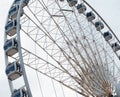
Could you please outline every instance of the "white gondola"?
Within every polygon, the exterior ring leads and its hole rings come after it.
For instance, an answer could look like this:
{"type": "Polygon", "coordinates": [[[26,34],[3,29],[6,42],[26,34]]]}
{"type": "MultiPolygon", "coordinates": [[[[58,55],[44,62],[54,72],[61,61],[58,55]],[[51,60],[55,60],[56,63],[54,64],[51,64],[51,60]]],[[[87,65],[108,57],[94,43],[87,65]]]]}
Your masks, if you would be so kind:
{"type": "MultiPolygon", "coordinates": [[[[9,11],[9,16],[8,14],[9,17],[14,19],[15,17],[16,19],[19,9],[19,5],[15,5],[11,7],[9,11]]],[[[24,15],[23,14],[23,9],[22,9],[20,14],[22,14],[20,16],[24,15]]]]}
{"type": "MultiPolygon", "coordinates": [[[[22,7],[28,6],[26,5],[28,4],[30,0],[23,0],[23,2],[22,7]]],[[[14,4],[18,4],[19,5],[21,1],[22,0],[15,0],[14,3],[14,4]]]]}
{"type": "Polygon", "coordinates": [[[103,35],[105,39],[107,41],[109,41],[111,38],[112,40],[112,35],[108,30],[106,33],[105,31],[103,35]]]}
{"type": "Polygon", "coordinates": [[[6,53],[7,56],[11,56],[17,53],[18,51],[17,45],[18,46],[17,42],[15,38],[13,38],[11,39],[6,41],[4,45],[4,49],[6,53]]]}
{"type": "Polygon", "coordinates": [[[97,21],[96,23],[95,21],[95,26],[97,31],[99,31],[103,29],[104,27],[103,23],[101,21],[97,21]]]}
{"type": "Polygon", "coordinates": [[[16,31],[17,23],[15,19],[13,19],[13,20],[8,22],[5,27],[5,33],[10,36],[12,36],[16,34],[16,31]]]}
{"type": "Polygon", "coordinates": [[[87,12],[86,15],[88,21],[91,21],[95,19],[95,14],[91,11],[89,12],[87,12]]]}
{"type": "Polygon", "coordinates": [[[6,68],[6,75],[7,75],[9,80],[11,80],[11,81],[16,79],[19,78],[22,74],[22,70],[20,64],[18,62],[15,62],[8,64],[6,68]]]}
{"type": "Polygon", "coordinates": [[[67,2],[68,2],[70,7],[75,6],[77,4],[78,0],[67,0],[67,2]]]}
{"type": "Polygon", "coordinates": [[[112,46],[113,51],[115,51],[115,52],[119,50],[120,50],[120,45],[116,43],[113,43],[112,46]]]}
{"type": "Polygon", "coordinates": [[[79,13],[84,13],[85,12],[87,8],[86,7],[82,2],[81,4],[79,4],[77,5],[77,9],[79,13]]]}
{"type": "Polygon", "coordinates": [[[28,97],[27,94],[26,90],[24,88],[20,88],[22,89],[14,90],[14,92],[13,92],[11,97],[28,97]]]}

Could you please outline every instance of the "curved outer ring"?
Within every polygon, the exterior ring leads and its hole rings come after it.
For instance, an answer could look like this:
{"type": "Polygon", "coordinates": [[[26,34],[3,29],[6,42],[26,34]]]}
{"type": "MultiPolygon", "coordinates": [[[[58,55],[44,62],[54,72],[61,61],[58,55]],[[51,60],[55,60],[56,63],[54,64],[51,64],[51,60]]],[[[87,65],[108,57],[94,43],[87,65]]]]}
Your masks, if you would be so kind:
{"type": "MultiPolygon", "coordinates": [[[[27,79],[27,75],[26,74],[23,60],[21,47],[21,43],[20,40],[21,42],[20,37],[20,13],[22,9],[23,0],[21,0],[20,5],[20,6],[17,17],[17,24],[18,22],[17,31],[17,38],[18,46],[18,50],[20,61],[21,66],[23,71],[23,76],[26,88],[27,88],[28,96],[31,97],[32,97],[32,96],[29,84],[27,79]]],[[[83,0],[84,3],[92,9],[101,20],[112,33],[116,39],[119,43],[120,45],[120,41],[114,33],[110,27],[100,15],[96,12],[94,8],[87,3],[86,0],[83,0]]],[[[8,80],[11,92],[12,93],[14,91],[12,82],[8,80]]],[[[8,62],[8,58],[6,54],[5,53],[4,51],[5,57],[5,63],[7,67],[8,62]]],[[[6,42],[7,38],[7,36],[5,32],[4,39],[4,44],[6,42]]],[[[118,58],[119,56],[115,53],[118,58]]],[[[7,20],[8,22],[8,18],[7,16],[7,20]]],[[[14,4],[13,2],[12,6],[14,4]]],[[[7,25],[7,22],[6,23],[7,25]]]]}
{"type": "MultiPolygon", "coordinates": [[[[18,50],[19,58],[22,70],[23,74],[23,77],[26,89],[27,89],[28,97],[32,97],[32,95],[28,81],[27,76],[25,70],[23,59],[22,54],[21,45],[20,40],[21,42],[20,37],[20,15],[22,14],[20,14],[22,10],[22,8],[23,0],[21,0],[19,5],[20,5],[16,19],[17,19],[17,31],[16,35],[17,33],[16,38],[17,36],[18,50]]],[[[11,94],[12,94],[14,90],[12,81],[8,80],[10,88],[11,94]]],[[[7,67],[8,63],[8,58],[4,50],[5,58],[5,64],[7,67]]],[[[7,38],[6,32],[4,35],[4,44],[6,42],[7,38]]],[[[6,25],[9,19],[9,17],[7,17],[7,18],[6,25]]],[[[11,7],[12,7],[14,3],[13,3],[11,7]]]]}
{"type": "Polygon", "coordinates": [[[17,36],[18,48],[19,56],[20,60],[19,58],[21,66],[22,67],[23,75],[24,80],[26,88],[27,88],[27,92],[29,97],[33,97],[32,96],[30,88],[27,77],[25,70],[23,59],[22,54],[21,45],[20,40],[21,42],[20,37],[20,14],[22,10],[22,8],[23,0],[21,0],[20,5],[19,12],[18,10],[17,23],[18,23],[17,30],[17,36]]]}

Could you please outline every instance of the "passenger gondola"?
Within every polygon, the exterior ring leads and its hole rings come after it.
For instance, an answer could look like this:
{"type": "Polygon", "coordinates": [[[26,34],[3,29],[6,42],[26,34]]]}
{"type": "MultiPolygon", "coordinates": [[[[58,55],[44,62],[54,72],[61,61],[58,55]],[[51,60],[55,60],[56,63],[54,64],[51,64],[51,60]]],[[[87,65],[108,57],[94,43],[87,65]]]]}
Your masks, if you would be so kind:
{"type": "Polygon", "coordinates": [[[114,52],[115,50],[115,52],[119,50],[120,50],[120,45],[116,42],[112,44],[112,48],[114,52]]]}
{"type": "MultiPolygon", "coordinates": [[[[22,7],[28,6],[26,5],[28,4],[30,0],[23,0],[23,2],[22,7]]],[[[14,3],[19,5],[21,1],[22,0],[15,0],[14,3]]]]}
{"type": "Polygon", "coordinates": [[[26,90],[24,88],[20,88],[22,89],[14,90],[14,92],[13,92],[11,97],[28,97],[27,94],[26,90]]]}
{"type": "Polygon", "coordinates": [[[101,21],[97,21],[96,23],[95,21],[95,26],[97,31],[101,31],[104,27],[103,23],[101,21]]]}
{"type": "Polygon", "coordinates": [[[109,41],[111,38],[112,40],[112,35],[108,30],[106,33],[105,31],[103,35],[105,39],[107,41],[109,41]]]}
{"type": "Polygon", "coordinates": [[[16,79],[20,77],[22,75],[22,71],[21,66],[18,62],[15,62],[8,64],[6,68],[6,75],[7,75],[9,80],[11,80],[11,81],[16,79]]]}
{"type": "Polygon", "coordinates": [[[77,5],[77,9],[79,13],[84,13],[85,12],[87,8],[86,7],[82,2],[81,4],[79,4],[77,5]]]}
{"type": "Polygon", "coordinates": [[[86,15],[88,21],[91,21],[95,19],[95,14],[91,11],[89,12],[87,12],[86,15]]]}
{"type": "Polygon", "coordinates": [[[15,35],[17,31],[16,32],[17,27],[17,23],[16,19],[12,19],[14,20],[8,22],[5,27],[5,33],[10,36],[11,36],[15,35]]]}
{"type": "Polygon", "coordinates": [[[4,49],[6,53],[7,56],[12,56],[18,52],[18,44],[16,39],[14,38],[11,39],[6,41],[4,45],[4,49]]]}
{"type": "Polygon", "coordinates": [[[72,7],[76,5],[78,1],[79,0],[67,0],[68,3],[70,7],[72,7]]]}
{"type": "MultiPolygon", "coordinates": [[[[14,5],[10,8],[9,12],[8,17],[9,15],[9,18],[15,19],[17,17],[19,9],[19,5],[14,5]]],[[[20,13],[21,15],[20,16],[24,15],[23,14],[23,8],[20,13]]]]}

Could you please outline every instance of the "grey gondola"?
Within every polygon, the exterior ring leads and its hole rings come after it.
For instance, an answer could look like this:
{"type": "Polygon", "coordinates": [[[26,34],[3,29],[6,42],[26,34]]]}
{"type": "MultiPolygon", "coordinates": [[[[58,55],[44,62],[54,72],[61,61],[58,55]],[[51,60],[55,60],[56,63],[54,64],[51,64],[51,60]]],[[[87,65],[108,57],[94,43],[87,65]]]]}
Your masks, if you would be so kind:
{"type": "Polygon", "coordinates": [[[70,7],[75,6],[77,4],[78,0],[67,0],[67,2],[68,2],[70,7]]]}
{"type": "Polygon", "coordinates": [[[8,22],[5,27],[5,33],[10,36],[12,36],[16,34],[17,22],[14,18],[13,20],[8,22]]]}
{"type": "Polygon", "coordinates": [[[97,21],[96,23],[95,21],[95,26],[97,31],[99,31],[103,29],[104,27],[103,23],[101,21],[97,21]]]}
{"type": "Polygon", "coordinates": [[[110,46],[112,46],[113,51],[115,51],[115,52],[119,50],[120,50],[120,45],[118,43],[114,43],[110,46]]]}
{"type": "MultiPolygon", "coordinates": [[[[23,2],[22,7],[28,6],[26,5],[28,4],[30,0],[23,0],[23,2]]],[[[19,5],[21,1],[22,0],[15,0],[14,3],[14,4],[18,4],[19,5]]]]}
{"type": "Polygon", "coordinates": [[[107,41],[109,41],[111,38],[112,40],[112,35],[108,30],[106,33],[105,31],[103,35],[105,39],[107,41]]]}
{"type": "Polygon", "coordinates": [[[11,39],[6,41],[4,45],[4,49],[6,53],[7,56],[12,56],[18,52],[18,50],[17,46],[18,46],[17,42],[15,38],[13,38],[11,39]]]}
{"type": "Polygon", "coordinates": [[[82,2],[81,4],[79,4],[77,5],[77,9],[79,13],[84,13],[85,12],[87,8],[86,7],[82,2]]]}
{"type": "Polygon", "coordinates": [[[15,89],[11,96],[12,97],[28,97],[27,94],[26,90],[23,88],[17,90],[16,91],[15,89]]]}
{"type": "MultiPolygon", "coordinates": [[[[9,11],[9,15],[8,16],[13,19],[15,19],[17,16],[19,9],[19,5],[15,5],[11,7],[9,11]]],[[[24,15],[23,14],[23,8],[20,13],[21,15],[20,16],[24,15]]]]}
{"type": "Polygon", "coordinates": [[[9,80],[11,80],[11,81],[16,79],[19,78],[22,74],[22,70],[20,64],[18,62],[15,62],[8,64],[6,68],[6,75],[7,75],[9,80]]]}
{"type": "Polygon", "coordinates": [[[87,12],[86,15],[88,21],[91,21],[95,19],[95,14],[91,11],[89,12],[87,12]]]}

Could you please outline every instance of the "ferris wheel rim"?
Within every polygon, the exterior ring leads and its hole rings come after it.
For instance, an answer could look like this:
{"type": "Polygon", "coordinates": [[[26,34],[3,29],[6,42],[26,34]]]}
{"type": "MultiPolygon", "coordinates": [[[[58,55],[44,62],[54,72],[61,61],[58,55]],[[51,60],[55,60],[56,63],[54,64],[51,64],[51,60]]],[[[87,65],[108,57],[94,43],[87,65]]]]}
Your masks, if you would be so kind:
{"type": "MultiPolygon", "coordinates": [[[[22,53],[19,52],[21,52],[21,48],[20,37],[20,19],[21,15],[22,5],[24,0],[20,0],[20,4],[18,4],[19,8],[18,13],[16,18],[18,25],[17,24],[17,29],[16,34],[17,34],[15,38],[17,38],[17,41],[19,45],[18,46],[18,53],[20,57],[20,63],[22,64],[21,68],[22,67],[23,76],[25,77],[23,77],[26,85],[26,87],[28,91],[27,90],[29,97],[32,97],[31,90],[30,90],[27,78],[25,69],[22,57],[22,53]]],[[[10,88],[11,94],[15,91],[13,87],[12,81],[8,80],[10,88]]],[[[5,64],[7,67],[8,63],[8,56],[7,56],[5,51],[4,50],[5,60],[5,64]]],[[[4,45],[7,40],[7,36],[5,32],[4,35],[4,45]]],[[[9,16],[8,14],[6,21],[6,25],[7,24],[9,20],[9,16]]],[[[10,8],[12,8],[13,5],[14,7],[14,2],[13,2],[10,8]]],[[[10,12],[10,9],[9,10],[10,12]]]]}
{"type": "Polygon", "coordinates": [[[24,0],[21,0],[20,2],[20,6],[17,17],[18,26],[17,27],[17,37],[18,47],[18,51],[20,59],[20,64],[23,66],[21,66],[23,74],[24,81],[27,89],[28,96],[32,97],[32,95],[28,81],[25,69],[22,55],[21,43],[20,36],[20,18],[22,9],[22,5],[24,0]]]}
{"type": "MultiPolygon", "coordinates": [[[[20,26],[19,28],[20,24],[20,9],[22,8],[22,4],[21,2],[21,6],[18,13],[19,13],[17,17],[17,19],[19,26],[17,26],[17,35],[19,46],[18,50],[20,51],[17,53],[21,54],[19,55],[21,60],[23,61],[22,54],[23,53],[20,53],[22,49],[21,50],[21,46],[20,43],[21,45],[20,36],[20,26]]],[[[103,23],[104,21],[104,24],[108,27],[110,31],[114,34],[114,33],[107,23],[103,20],[103,19],[91,6],[84,0],[83,1],[90,7],[91,7],[94,12],[99,16],[102,21],[103,23]]],[[[20,1],[22,2],[24,0],[20,1]]],[[[30,97],[32,97],[31,95],[30,97]]],[[[116,37],[116,36],[115,35],[115,37],[116,37]]],[[[120,42],[120,41],[119,40],[119,42],[120,42]]],[[[22,63],[23,65],[23,62],[22,63]]]]}

